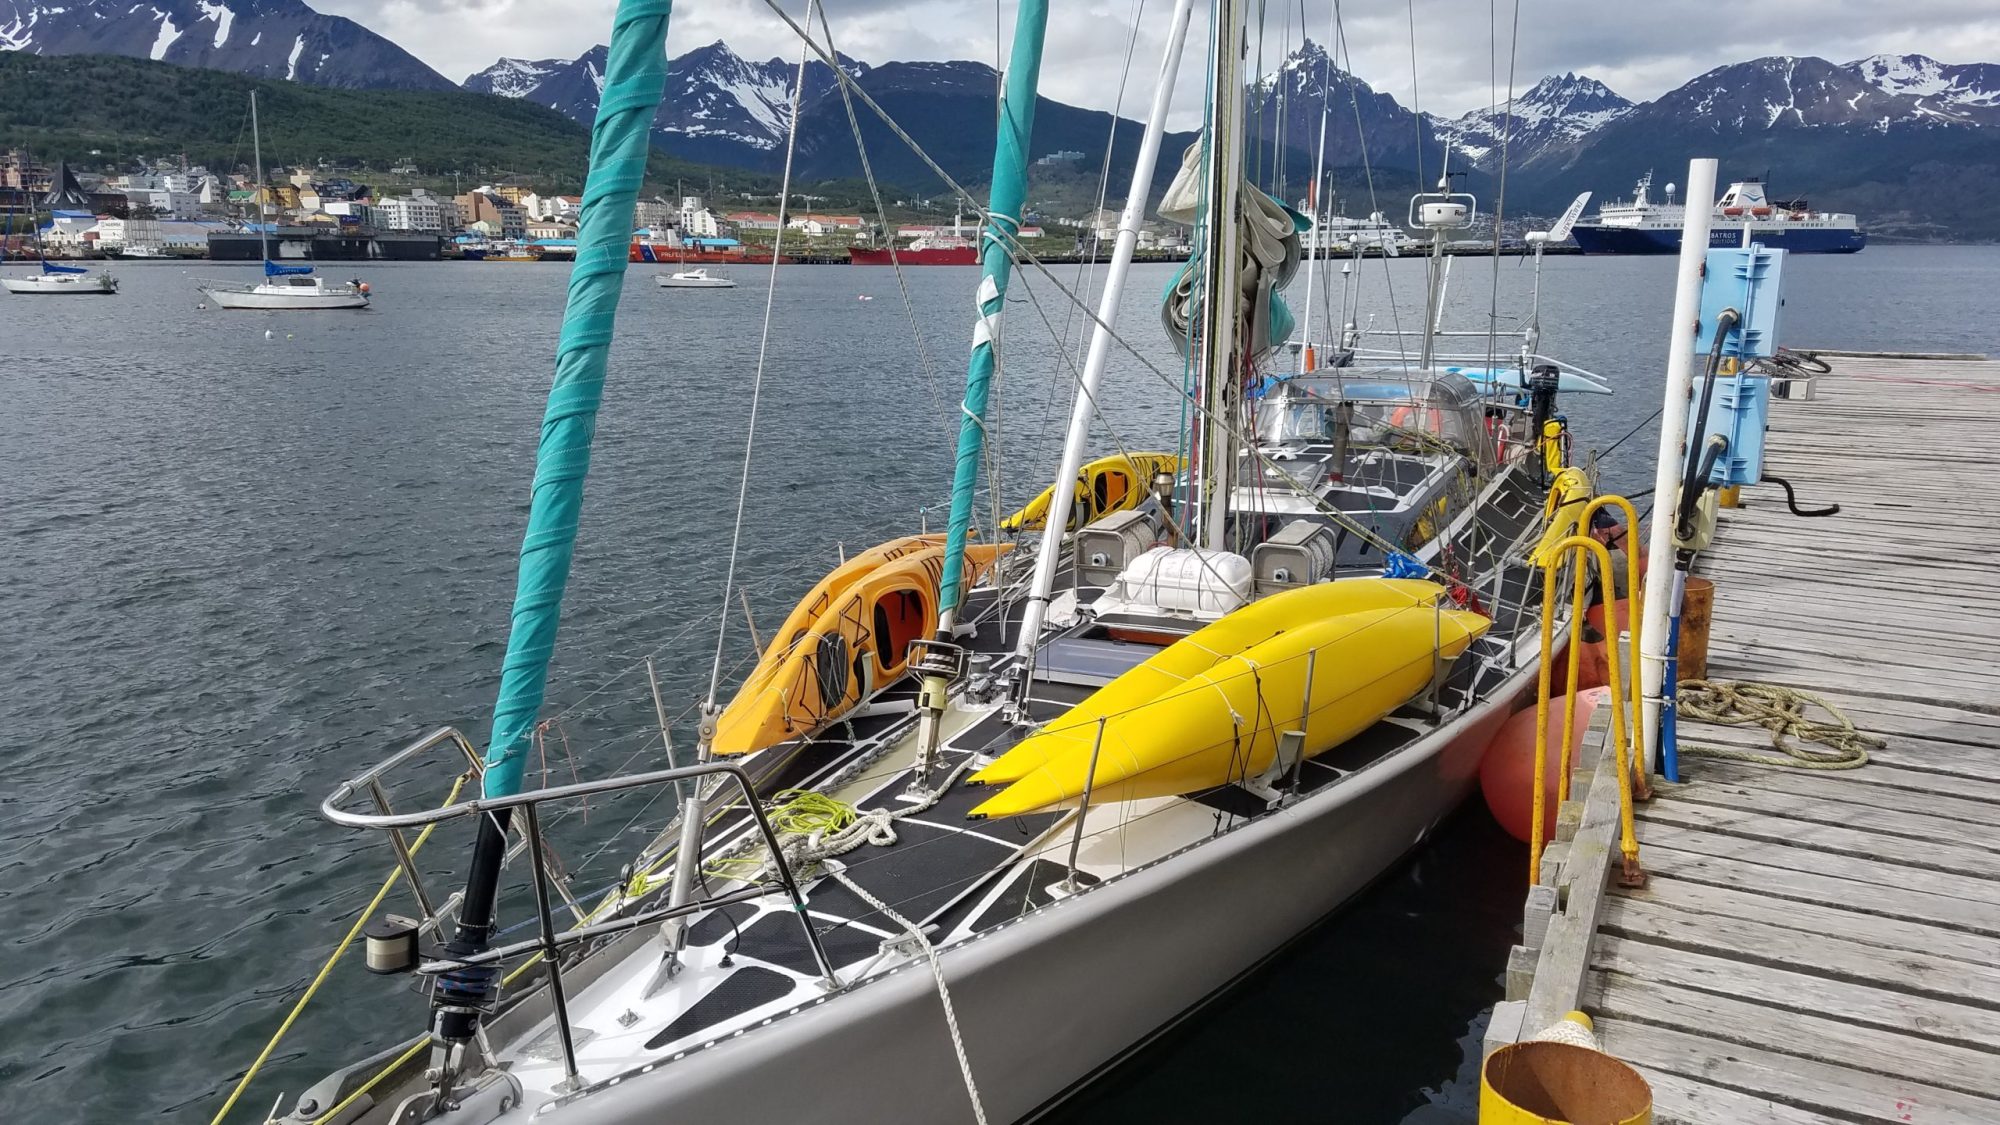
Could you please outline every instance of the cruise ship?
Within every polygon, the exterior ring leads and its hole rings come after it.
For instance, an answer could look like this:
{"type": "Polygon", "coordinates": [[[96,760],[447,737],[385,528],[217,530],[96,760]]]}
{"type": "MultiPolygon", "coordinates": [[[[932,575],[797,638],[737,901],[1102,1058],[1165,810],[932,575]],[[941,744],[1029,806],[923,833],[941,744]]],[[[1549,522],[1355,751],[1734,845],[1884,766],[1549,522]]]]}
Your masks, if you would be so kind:
{"type": "MultiPolygon", "coordinates": [[[[1798,253],[1854,253],[1863,249],[1867,241],[1853,214],[1814,212],[1805,200],[1770,200],[1760,180],[1733,182],[1715,207],[1710,234],[1711,247],[1734,247],[1752,241],[1798,253]]],[[[1652,177],[1650,171],[1637,182],[1632,200],[1604,203],[1595,219],[1578,222],[1571,233],[1584,254],[1667,254],[1678,253],[1685,207],[1674,201],[1675,186],[1665,185],[1665,203],[1651,200],[1652,177]]]]}

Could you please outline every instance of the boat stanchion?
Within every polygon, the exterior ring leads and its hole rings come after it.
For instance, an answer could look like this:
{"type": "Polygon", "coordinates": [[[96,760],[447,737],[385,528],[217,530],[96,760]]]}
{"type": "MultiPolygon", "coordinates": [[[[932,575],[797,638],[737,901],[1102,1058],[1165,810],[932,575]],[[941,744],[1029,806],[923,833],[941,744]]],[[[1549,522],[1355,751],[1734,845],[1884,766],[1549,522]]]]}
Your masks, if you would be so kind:
{"type": "Polygon", "coordinates": [[[1092,750],[1084,782],[1084,786],[1075,821],[1068,859],[1068,875],[1059,886],[1063,893],[1072,894],[1079,892],[1081,887],[1078,881],[1080,849],[1084,834],[1084,826],[1094,789],[1094,782],[1101,753],[1107,719],[1101,715],[1097,720],[1092,750]]]}
{"type": "Polygon", "coordinates": [[[527,839],[532,865],[533,887],[542,946],[541,958],[546,970],[556,1029],[560,1038],[565,1078],[553,1088],[558,1093],[570,1093],[582,1086],[576,1060],[573,1029],[569,1018],[566,992],[548,891],[548,876],[544,845],[536,803],[530,802],[523,806],[527,839]]]}

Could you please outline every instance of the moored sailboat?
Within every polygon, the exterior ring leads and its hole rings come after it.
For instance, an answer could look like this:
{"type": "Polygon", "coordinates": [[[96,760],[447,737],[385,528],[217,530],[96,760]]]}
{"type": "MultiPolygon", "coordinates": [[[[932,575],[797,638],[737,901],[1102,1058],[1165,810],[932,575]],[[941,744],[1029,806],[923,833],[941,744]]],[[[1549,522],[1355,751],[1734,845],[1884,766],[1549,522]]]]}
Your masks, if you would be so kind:
{"type": "MultiPolygon", "coordinates": [[[[470,816],[479,830],[462,895],[420,898],[418,919],[379,918],[369,929],[369,967],[429,982],[431,1026],[401,1043],[342,1067],[303,1093],[285,1121],[601,1122],[1018,1120],[1203,1002],[1379,876],[1466,796],[1488,737],[1530,692],[1540,656],[1540,544],[1574,525],[1577,473],[1553,503],[1549,479],[1565,457],[1553,376],[1524,369],[1519,392],[1444,369],[1432,355],[1281,372],[1273,360],[1291,325],[1280,293],[1301,263],[1300,219],[1243,177],[1244,2],[1214,2],[1207,124],[1167,197],[1195,218],[1200,252],[1172,287],[1166,321],[1197,379],[1181,399],[1194,420],[1181,450],[1087,457],[1118,308],[1159,152],[1193,0],[1179,1],[1051,490],[999,526],[1014,542],[973,542],[988,406],[1021,213],[1048,4],[1023,0],[1005,78],[949,520],[944,534],[905,535],[843,563],[806,594],[727,707],[710,690],[693,765],[536,791],[522,785],[571,554],[629,218],[663,74],[666,5],[625,0],[605,81],[628,95],[597,122],[579,258],[542,441],[494,732],[484,755],[446,728],[343,784],[322,808],[337,824],[398,831],[470,816]],[[686,785],[680,813],[631,859],[605,897],[557,921],[540,810],[584,794],[686,785]],[[428,812],[392,812],[384,779],[436,749],[473,757],[481,796],[428,812]],[[536,905],[523,920],[497,910],[504,868],[526,854],[536,905]],[[540,936],[503,939],[516,920],[540,936]]],[[[1435,254],[1469,207],[1444,194],[1425,203],[1435,254]]]]}
{"type": "Polygon", "coordinates": [[[269,243],[270,224],[267,218],[256,95],[254,90],[249,96],[258,207],[257,226],[262,249],[264,281],[247,285],[216,281],[205,281],[197,287],[220,308],[231,310],[308,310],[359,309],[369,306],[370,289],[363,281],[331,282],[316,275],[313,266],[281,264],[271,258],[269,243]]]}

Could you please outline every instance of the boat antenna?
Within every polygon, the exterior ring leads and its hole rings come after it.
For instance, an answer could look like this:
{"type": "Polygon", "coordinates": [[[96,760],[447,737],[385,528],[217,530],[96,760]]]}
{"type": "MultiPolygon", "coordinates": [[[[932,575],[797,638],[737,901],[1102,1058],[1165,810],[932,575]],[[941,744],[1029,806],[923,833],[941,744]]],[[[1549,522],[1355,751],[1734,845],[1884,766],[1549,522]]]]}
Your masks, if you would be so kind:
{"type": "MultiPolygon", "coordinates": [[[[482,794],[491,800],[519,793],[545,688],[573,551],[615,316],[627,265],[632,216],[647,163],[650,127],[663,93],[666,76],[665,44],[672,0],[620,0],[605,71],[607,97],[593,126],[589,169],[580,213],[579,252],[570,277],[555,370],[537,448],[535,473],[508,640],[482,778],[482,794]]],[[[493,1003],[499,974],[492,964],[465,965],[439,975],[433,990],[436,1092],[447,1094],[493,1003]]],[[[508,808],[482,814],[455,932],[445,948],[445,958],[461,962],[485,950],[493,934],[498,885],[507,848],[508,808]]]]}
{"type": "Polygon", "coordinates": [[[982,278],[977,291],[978,311],[961,410],[951,505],[939,591],[937,631],[931,640],[917,645],[912,655],[923,684],[919,700],[919,756],[912,786],[914,792],[929,792],[949,682],[961,672],[966,652],[954,641],[957,615],[964,593],[964,559],[984,447],[986,410],[997,357],[998,336],[1012,264],[1012,248],[1017,241],[1026,200],[1028,157],[1048,15],[1048,0],[1023,0],[1019,8],[998,118],[992,186],[981,236],[982,278]]]}

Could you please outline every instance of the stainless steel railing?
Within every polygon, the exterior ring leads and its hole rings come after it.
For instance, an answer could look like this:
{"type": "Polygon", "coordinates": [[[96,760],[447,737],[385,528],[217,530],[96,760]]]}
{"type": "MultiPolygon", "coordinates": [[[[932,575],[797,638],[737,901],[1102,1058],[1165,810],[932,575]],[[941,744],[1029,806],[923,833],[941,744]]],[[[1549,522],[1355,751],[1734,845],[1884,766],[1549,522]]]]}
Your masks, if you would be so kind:
{"type": "MultiPolygon", "coordinates": [[[[454,727],[441,727],[338,786],[321,804],[321,816],[344,827],[385,831],[431,925],[439,918],[415,868],[403,830],[520,808],[525,821],[524,844],[531,858],[539,933],[535,938],[491,948],[470,956],[425,962],[416,971],[428,976],[462,968],[493,964],[538,951],[547,972],[568,1081],[577,1081],[577,1067],[560,954],[564,949],[652,924],[766,896],[780,890],[788,896],[826,987],[840,984],[817,932],[812,927],[803,894],[746,772],[731,763],[711,762],[600,780],[543,788],[501,797],[479,797],[423,811],[396,812],[382,784],[383,776],[419,756],[443,746],[457,746],[465,755],[475,776],[483,775],[483,763],[470,741],[454,727]],[[577,907],[560,881],[551,879],[538,809],[546,803],[700,779],[721,776],[738,788],[771,857],[775,877],[680,905],[659,907],[595,923],[577,907]],[[580,923],[563,931],[556,930],[549,893],[552,883],[576,912],[580,923]],[[376,812],[355,811],[346,807],[365,791],[374,803],[376,812]]],[[[699,847],[693,856],[676,856],[676,863],[699,862],[699,847]]]]}

